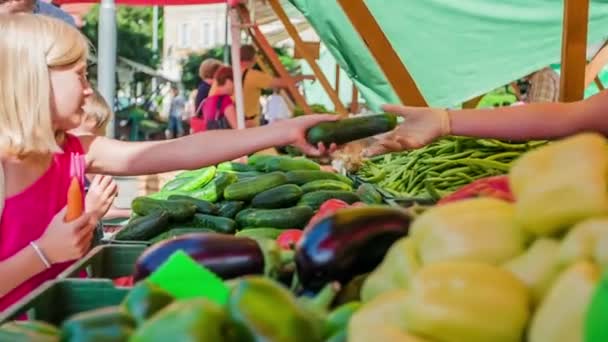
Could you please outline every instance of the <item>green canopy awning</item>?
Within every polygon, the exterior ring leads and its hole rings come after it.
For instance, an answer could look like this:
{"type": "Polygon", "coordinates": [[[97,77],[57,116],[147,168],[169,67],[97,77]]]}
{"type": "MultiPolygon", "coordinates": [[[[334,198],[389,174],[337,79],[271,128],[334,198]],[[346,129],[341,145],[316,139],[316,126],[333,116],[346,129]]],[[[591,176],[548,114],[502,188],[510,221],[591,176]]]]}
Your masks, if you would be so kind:
{"type": "MultiPolygon", "coordinates": [[[[430,106],[455,106],[469,99],[489,91],[546,66],[560,62],[563,12],[563,1],[536,0],[366,0],[367,6],[413,77],[430,106]]],[[[378,65],[336,1],[320,0],[290,0],[308,19],[339,64],[354,81],[371,107],[377,110],[381,103],[400,102],[378,65]]],[[[591,2],[589,29],[589,43],[596,43],[604,39],[608,32],[608,0],[597,0],[591,2]]]]}

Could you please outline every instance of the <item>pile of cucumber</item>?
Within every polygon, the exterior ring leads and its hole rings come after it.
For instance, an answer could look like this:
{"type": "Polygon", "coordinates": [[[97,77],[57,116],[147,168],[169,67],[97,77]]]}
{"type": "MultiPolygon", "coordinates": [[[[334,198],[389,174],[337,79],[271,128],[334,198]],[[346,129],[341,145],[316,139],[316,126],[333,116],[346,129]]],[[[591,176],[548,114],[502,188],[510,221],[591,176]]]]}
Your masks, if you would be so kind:
{"type": "Polygon", "coordinates": [[[248,159],[248,164],[227,162],[211,167],[181,173],[165,185],[161,191],[146,197],[139,197],[133,200],[132,209],[135,215],[122,230],[115,235],[114,240],[147,241],[155,242],[189,233],[206,231],[241,236],[262,236],[275,239],[284,229],[303,229],[322,203],[330,199],[339,199],[350,204],[360,201],[371,204],[379,204],[383,200],[373,187],[365,185],[355,191],[352,180],[342,175],[321,170],[319,164],[305,158],[297,158],[282,156],[254,155],[248,159]]]}

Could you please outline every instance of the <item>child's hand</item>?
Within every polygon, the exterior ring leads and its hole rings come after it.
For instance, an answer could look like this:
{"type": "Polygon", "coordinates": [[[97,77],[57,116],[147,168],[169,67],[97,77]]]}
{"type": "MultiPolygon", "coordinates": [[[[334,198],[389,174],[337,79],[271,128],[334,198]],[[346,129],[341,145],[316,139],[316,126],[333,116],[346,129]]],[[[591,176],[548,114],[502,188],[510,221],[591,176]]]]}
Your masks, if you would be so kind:
{"type": "Polygon", "coordinates": [[[297,118],[287,120],[283,120],[277,123],[277,126],[282,125],[286,125],[290,136],[290,144],[298,148],[303,153],[312,156],[320,156],[333,153],[337,148],[335,144],[331,144],[328,148],[321,143],[319,143],[316,147],[309,144],[306,139],[306,136],[308,129],[322,122],[331,121],[335,121],[339,119],[339,116],[330,114],[311,114],[297,117],[297,118]]]}
{"type": "Polygon", "coordinates": [[[118,187],[112,177],[103,175],[95,175],[90,185],[85,198],[85,209],[87,213],[90,213],[98,219],[101,219],[109,210],[117,194],[118,187]]]}
{"type": "Polygon", "coordinates": [[[54,216],[54,217],[42,236],[38,241],[38,245],[51,264],[59,263],[80,258],[89,250],[94,231],[97,221],[90,213],[85,213],[73,221],[66,223],[64,219],[67,210],[67,206],[54,216]]]}

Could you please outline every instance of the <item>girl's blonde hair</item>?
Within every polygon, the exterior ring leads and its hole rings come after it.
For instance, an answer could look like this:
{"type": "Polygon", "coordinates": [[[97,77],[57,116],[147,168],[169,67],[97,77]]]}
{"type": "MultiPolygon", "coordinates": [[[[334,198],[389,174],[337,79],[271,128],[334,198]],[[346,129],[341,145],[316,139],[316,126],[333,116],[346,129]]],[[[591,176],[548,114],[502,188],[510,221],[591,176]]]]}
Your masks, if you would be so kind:
{"type": "Polygon", "coordinates": [[[93,94],[86,99],[84,107],[84,120],[94,120],[95,124],[95,128],[100,128],[106,126],[108,122],[113,115],[112,110],[106,101],[99,92],[95,89],[93,89],[93,94]]]}
{"type": "Polygon", "coordinates": [[[51,91],[49,69],[70,66],[79,62],[86,62],[88,54],[88,41],[79,31],[62,21],[41,15],[25,14],[11,14],[9,15],[0,15],[0,79],[2,83],[0,87],[0,153],[21,158],[31,154],[43,154],[61,151],[57,143],[52,123],[51,102],[51,91]]]}

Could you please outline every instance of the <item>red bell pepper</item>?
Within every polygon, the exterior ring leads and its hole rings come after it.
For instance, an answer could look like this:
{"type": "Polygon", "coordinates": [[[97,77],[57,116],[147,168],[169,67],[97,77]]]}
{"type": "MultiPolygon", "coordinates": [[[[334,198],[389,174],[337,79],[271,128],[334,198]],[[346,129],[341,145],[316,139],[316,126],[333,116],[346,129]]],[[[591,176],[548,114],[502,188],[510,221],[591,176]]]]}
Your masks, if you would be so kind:
{"type": "Polygon", "coordinates": [[[441,199],[438,203],[438,205],[457,201],[470,198],[483,197],[491,197],[501,199],[510,202],[514,202],[515,198],[510,189],[507,175],[496,176],[479,179],[469,184],[462,187],[451,194],[441,199]]]}
{"type": "Polygon", "coordinates": [[[300,239],[303,233],[303,231],[299,229],[287,229],[282,232],[277,238],[277,242],[281,249],[288,250],[293,250],[300,239]]]}

